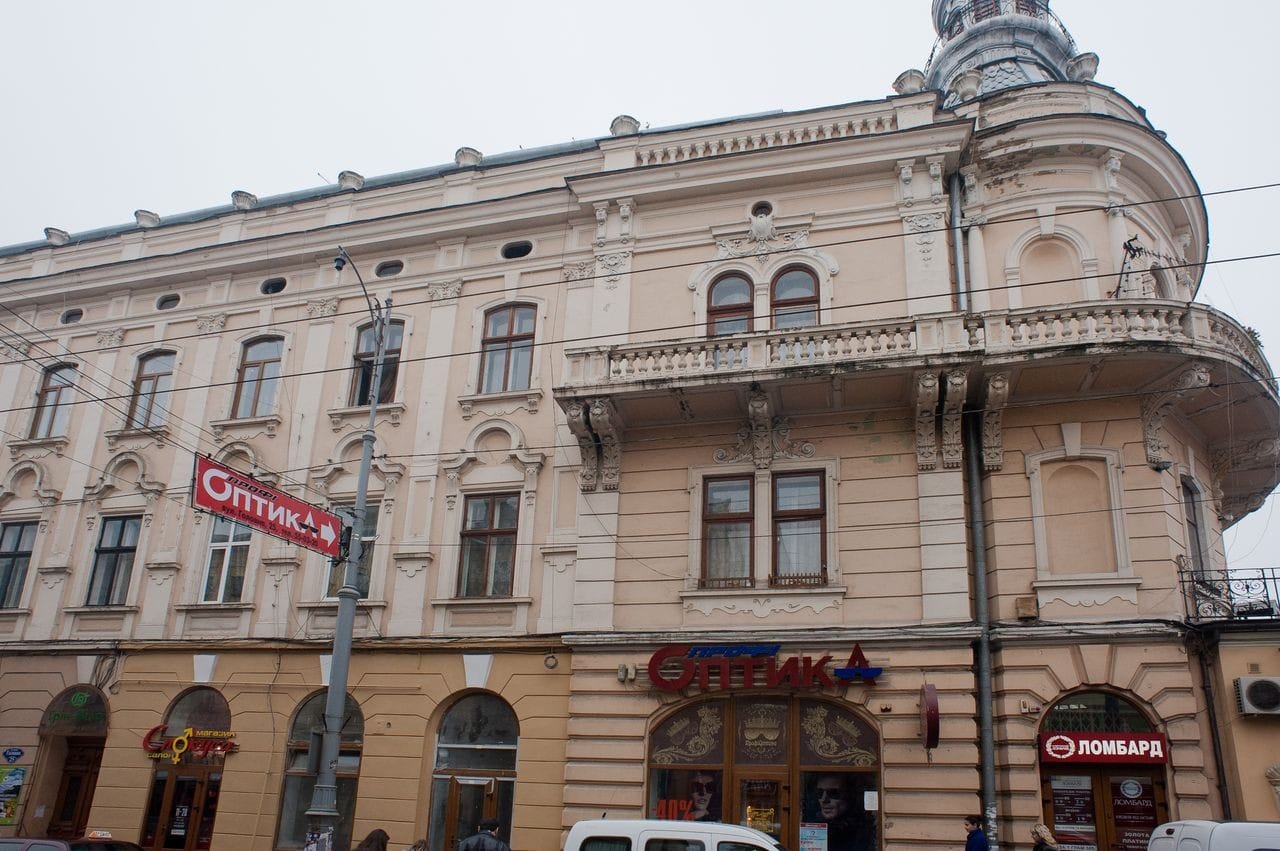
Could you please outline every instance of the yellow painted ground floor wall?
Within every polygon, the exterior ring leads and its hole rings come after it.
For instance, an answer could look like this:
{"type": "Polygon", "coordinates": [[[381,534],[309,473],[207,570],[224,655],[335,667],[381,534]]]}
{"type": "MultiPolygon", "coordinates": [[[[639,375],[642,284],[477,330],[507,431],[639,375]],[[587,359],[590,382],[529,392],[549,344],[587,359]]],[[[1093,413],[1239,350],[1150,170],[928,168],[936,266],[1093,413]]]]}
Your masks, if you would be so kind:
{"type": "Polygon", "coordinates": [[[1244,677],[1246,683],[1257,682],[1259,677],[1280,682],[1280,631],[1265,631],[1222,635],[1210,657],[1218,662],[1210,675],[1214,683],[1218,719],[1223,743],[1225,776],[1229,779],[1233,818],[1263,821],[1280,821],[1280,712],[1264,714],[1252,712],[1249,706],[1242,707],[1237,691],[1237,682],[1244,677]]]}
{"type": "MultiPolygon", "coordinates": [[[[770,639],[689,642],[657,673],[660,678],[710,655],[760,650],[750,687],[738,668],[724,681],[717,670],[670,690],[659,688],[647,669],[661,642],[604,636],[554,643],[356,649],[348,689],[363,715],[364,733],[352,830],[355,838],[382,826],[398,848],[431,831],[432,772],[438,773],[441,718],[468,695],[493,695],[512,709],[519,733],[510,833],[514,851],[555,851],[566,826],[581,818],[646,816],[702,768],[740,785],[723,800],[743,806],[756,773],[748,764],[779,736],[788,743],[785,759],[759,776],[776,783],[791,845],[800,822],[813,818],[806,797],[822,772],[804,767],[822,747],[842,771],[860,771],[862,805],[875,808],[874,849],[941,849],[962,843],[961,816],[980,811],[979,738],[971,628],[902,629],[858,637],[866,667],[882,669],[872,684],[865,676],[804,678],[802,663],[853,670],[853,641],[817,627],[770,646],[770,639]],[[723,729],[724,751],[699,750],[684,719],[709,717],[708,706],[737,726],[723,729]],[[937,691],[939,744],[925,749],[921,717],[922,685],[937,691]],[[766,655],[777,670],[792,670],[767,684],[766,655]]],[[[14,808],[15,824],[0,826],[0,834],[40,833],[50,824],[62,779],[58,737],[40,737],[41,721],[69,687],[98,686],[107,706],[108,724],[87,826],[138,839],[159,759],[150,758],[142,743],[177,698],[196,685],[216,689],[226,700],[237,750],[226,755],[211,851],[275,848],[294,713],[324,687],[324,657],[314,648],[240,646],[188,650],[135,648],[90,655],[5,655],[0,658],[0,751],[17,747],[31,774],[14,808]]],[[[1074,695],[1105,692],[1133,706],[1167,742],[1168,760],[1154,769],[1170,818],[1213,817],[1219,813],[1201,688],[1180,640],[1123,639],[1082,632],[1071,639],[1037,637],[1031,632],[998,640],[994,657],[998,830],[1004,848],[1029,847],[1028,827],[1046,817],[1048,773],[1039,745],[1045,714],[1074,695]]]]}

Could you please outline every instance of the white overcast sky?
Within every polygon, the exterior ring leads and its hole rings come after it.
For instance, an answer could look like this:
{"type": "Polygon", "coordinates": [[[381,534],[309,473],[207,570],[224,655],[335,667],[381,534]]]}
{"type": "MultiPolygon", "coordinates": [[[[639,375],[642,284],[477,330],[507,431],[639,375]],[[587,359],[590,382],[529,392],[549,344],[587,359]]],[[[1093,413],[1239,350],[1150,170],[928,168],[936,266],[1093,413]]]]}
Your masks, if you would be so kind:
{"type": "MultiPolygon", "coordinates": [[[[490,154],[607,134],[611,118],[624,112],[655,126],[777,109],[793,110],[886,96],[901,70],[924,67],[934,39],[929,0],[650,2],[473,0],[465,3],[313,0],[66,0],[55,2],[5,2],[4,45],[0,52],[0,164],[6,176],[0,215],[0,245],[40,240],[47,225],[77,231],[131,222],[136,208],[167,215],[228,203],[233,189],[265,196],[332,183],[344,168],[372,176],[449,162],[464,144],[490,154]]],[[[1279,182],[1280,112],[1273,102],[1280,4],[1277,0],[1052,0],[1080,49],[1101,55],[1097,81],[1115,87],[1142,107],[1186,159],[1205,193],[1279,182]]],[[[1208,269],[1199,297],[1260,330],[1272,360],[1280,363],[1280,312],[1274,286],[1280,258],[1226,263],[1208,269]]],[[[1208,199],[1213,260],[1280,251],[1280,238],[1271,221],[1280,189],[1261,189],[1208,199]]],[[[1280,517],[1272,518],[1275,497],[1225,536],[1233,566],[1280,566],[1280,517]]]]}

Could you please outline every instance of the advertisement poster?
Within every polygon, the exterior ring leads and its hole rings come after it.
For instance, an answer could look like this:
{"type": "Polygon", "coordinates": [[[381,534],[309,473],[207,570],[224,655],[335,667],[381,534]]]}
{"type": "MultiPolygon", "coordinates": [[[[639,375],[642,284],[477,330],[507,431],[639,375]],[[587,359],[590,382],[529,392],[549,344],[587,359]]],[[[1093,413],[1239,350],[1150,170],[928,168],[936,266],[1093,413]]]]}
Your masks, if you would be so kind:
{"type": "Polygon", "coordinates": [[[828,826],[824,823],[801,823],[799,835],[799,851],[827,851],[828,843],[828,826]]]}
{"type": "Polygon", "coordinates": [[[1150,779],[1145,777],[1111,777],[1110,786],[1117,844],[1122,851],[1143,851],[1146,847],[1151,832],[1158,824],[1154,790],[1150,779]]]}
{"type": "Polygon", "coordinates": [[[5,765],[0,767],[0,825],[6,826],[15,825],[17,817],[17,811],[28,770],[27,766],[17,766],[5,765]]]}
{"type": "Polygon", "coordinates": [[[1087,776],[1069,775],[1051,775],[1054,820],[1053,831],[1058,840],[1060,851],[1097,851],[1098,845],[1096,819],[1091,777],[1087,776]]]}

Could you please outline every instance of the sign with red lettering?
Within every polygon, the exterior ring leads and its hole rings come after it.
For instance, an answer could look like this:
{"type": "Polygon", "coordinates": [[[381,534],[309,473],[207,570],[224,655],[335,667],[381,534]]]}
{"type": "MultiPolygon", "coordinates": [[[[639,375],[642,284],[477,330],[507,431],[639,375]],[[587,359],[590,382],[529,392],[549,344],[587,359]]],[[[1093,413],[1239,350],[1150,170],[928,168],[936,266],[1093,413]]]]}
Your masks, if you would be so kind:
{"type": "Polygon", "coordinates": [[[660,648],[650,658],[647,667],[650,682],[659,689],[674,692],[693,685],[702,691],[713,690],[790,687],[795,688],[813,688],[834,687],[860,680],[872,686],[884,668],[871,666],[859,645],[855,645],[844,665],[833,664],[833,656],[794,656],[784,659],[777,658],[782,646],[775,644],[755,645],[671,645],[660,648]]]}
{"type": "Polygon", "coordinates": [[[234,734],[230,731],[196,729],[186,726],[178,736],[166,736],[166,724],[160,724],[150,729],[143,737],[143,747],[149,759],[166,760],[174,764],[184,760],[200,760],[210,756],[224,755],[237,750],[238,746],[233,739],[234,734]]]}
{"type": "Polygon", "coordinates": [[[1163,764],[1167,762],[1167,748],[1165,736],[1159,733],[1114,733],[1058,732],[1042,734],[1040,752],[1042,761],[1046,763],[1122,763],[1163,764]]]}
{"type": "Polygon", "coordinates": [[[243,524],[269,535],[334,558],[340,555],[340,534],[343,523],[338,516],[257,481],[246,475],[202,456],[197,456],[192,496],[192,506],[243,524]]]}

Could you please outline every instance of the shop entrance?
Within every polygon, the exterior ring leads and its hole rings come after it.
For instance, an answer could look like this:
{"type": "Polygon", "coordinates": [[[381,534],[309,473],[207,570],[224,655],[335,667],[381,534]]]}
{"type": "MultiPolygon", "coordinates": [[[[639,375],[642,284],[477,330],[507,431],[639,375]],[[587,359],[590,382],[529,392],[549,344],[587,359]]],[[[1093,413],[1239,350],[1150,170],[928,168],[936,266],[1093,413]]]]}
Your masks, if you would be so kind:
{"type": "Polygon", "coordinates": [[[828,851],[872,851],[879,846],[879,740],[875,729],[846,703],[819,698],[752,694],[719,697],[687,703],[657,723],[649,737],[647,808],[649,818],[732,822],[761,830],[777,838],[786,847],[799,847],[802,833],[810,843],[824,841],[828,851]]]}
{"type": "MultiPolygon", "coordinates": [[[[55,801],[43,834],[56,838],[74,838],[83,836],[88,824],[105,743],[108,713],[105,698],[99,690],[91,686],[81,685],[66,689],[52,701],[43,716],[40,727],[41,743],[47,757],[50,771],[57,772],[55,801]]],[[[55,779],[50,777],[43,787],[53,793],[55,779]]]]}
{"type": "Polygon", "coordinates": [[[509,843],[514,794],[518,740],[518,722],[509,705],[493,694],[471,694],[451,705],[442,718],[437,738],[429,817],[429,843],[432,851],[451,851],[461,841],[476,834],[480,822],[486,818],[496,818],[500,823],[499,835],[509,843]]]}
{"type": "Polygon", "coordinates": [[[1042,800],[1045,822],[1054,832],[1063,851],[1145,851],[1152,828],[1169,819],[1164,766],[1167,760],[1166,741],[1132,703],[1114,694],[1086,691],[1062,698],[1048,713],[1043,724],[1040,745],[1042,800]]]}
{"type": "Polygon", "coordinates": [[[225,755],[236,748],[230,729],[230,713],[225,699],[214,689],[199,687],[184,692],[171,705],[165,722],[149,731],[142,744],[147,756],[156,761],[145,811],[139,844],[150,851],[205,851],[212,846],[225,755]]]}

